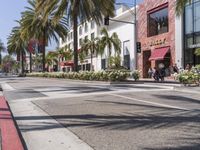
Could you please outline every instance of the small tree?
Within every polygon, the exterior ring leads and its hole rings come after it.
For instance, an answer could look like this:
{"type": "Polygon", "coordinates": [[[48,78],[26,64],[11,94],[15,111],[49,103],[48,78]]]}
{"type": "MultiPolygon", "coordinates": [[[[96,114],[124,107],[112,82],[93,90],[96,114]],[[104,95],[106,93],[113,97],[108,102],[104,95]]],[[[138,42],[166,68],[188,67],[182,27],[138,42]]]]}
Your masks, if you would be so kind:
{"type": "Polygon", "coordinates": [[[195,51],[195,55],[198,56],[200,56],[200,48],[197,48],[195,51]]]}

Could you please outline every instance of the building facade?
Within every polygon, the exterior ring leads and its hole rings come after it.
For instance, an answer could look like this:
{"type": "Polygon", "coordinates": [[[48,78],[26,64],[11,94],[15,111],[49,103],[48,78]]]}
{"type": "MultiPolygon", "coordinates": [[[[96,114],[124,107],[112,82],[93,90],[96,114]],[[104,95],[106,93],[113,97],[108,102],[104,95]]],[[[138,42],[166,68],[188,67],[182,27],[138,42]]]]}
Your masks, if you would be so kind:
{"type": "MultiPolygon", "coordinates": [[[[135,68],[135,62],[136,58],[135,51],[134,30],[134,25],[132,24],[123,23],[112,21],[111,20],[109,26],[105,26],[102,23],[100,26],[96,24],[93,20],[89,20],[91,21],[86,21],[82,23],[78,26],[78,49],[81,49],[81,44],[85,38],[90,40],[97,37],[101,39],[101,30],[104,26],[107,29],[109,36],[110,36],[115,32],[116,32],[121,42],[121,65],[130,70],[134,70],[135,68]]],[[[134,11],[134,8],[129,8],[126,6],[121,5],[117,10],[116,8],[116,16],[112,19],[131,22],[134,22],[134,17],[131,11],[134,11]]],[[[107,68],[108,49],[106,47],[102,56],[95,54],[93,56],[93,62],[92,62],[94,71],[98,71],[103,70],[107,68]]],[[[64,41],[60,40],[59,48],[63,47],[67,45],[73,50],[73,30],[72,28],[69,32],[67,39],[64,41]]],[[[83,62],[79,62],[79,70],[86,71],[90,71],[91,65],[90,67],[91,63],[90,55],[88,55],[83,62]]],[[[73,66],[73,63],[69,63],[63,59],[60,64],[60,71],[71,71],[73,66]]],[[[112,49],[112,55],[114,55],[114,49],[112,49]]]]}
{"type": "MultiPolygon", "coordinates": [[[[100,29],[98,25],[96,24],[94,20],[91,20],[83,22],[78,26],[78,52],[81,47],[81,45],[84,40],[85,39],[89,39],[89,40],[93,39],[97,37],[99,37],[100,33],[100,29]]],[[[73,51],[73,30],[72,27],[69,31],[68,35],[65,41],[60,40],[59,48],[66,46],[67,44],[69,48],[73,51]]],[[[82,63],[79,60],[79,70],[86,71],[90,71],[91,66],[91,60],[89,54],[82,63]]],[[[66,72],[72,71],[73,63],[73,61],[66,61],[63,59],[61,60],[60,61],[60,71],[68,71],[66,72]]],[[[93,62],[92,62],[94,71],[95,70],[97,70],[97,57],[98,56],[94,55],[93,62]]]]}
{"type": "Polygon", "coordinates": [[[137,24],[137,41],[142,43],[141,44],[141,53],[137,53],[137,69],[141,71],[142,77],[148,77],[148,69],[151,68],[158,67],[160,63],[164,64],[165,68],[168,68],[176,63],[176,53],[175,49],[176,45],[175,38],[175,22],[176,18],[175,13],[175,0],[144,0],[144,2],[143,3],[139,5],[137,16],[138,23],[137,24]]]}
{"type": "MultiPolygon", "coordinates": [[[[134,7],[132,8],[127,7],[129,6],[121,5],[116,11],[116,15],[113,19],[112,17],[113,20],[118,20],[128,22],[126,23],[125,23],[114,21],[111,20],[109,26],[107,26],[107,29],[110,36],[115,32],[118,36],[121,42],[121,55],[120,53],[121,59],[121,66],[122,66],[127,69],[132,71],[135,70],[136,63],[135,42],[136,44],[135,37],[135,33],[134,35],[135,29],[135,25],[131,23],[135,23],[134,17],[134,11],[135,13],[134,7]]],[[[114,54],[114,49],[112,49],[112,53],[114,54]]]]}
{"type": "Polygon", "coordinates": [[[184,41],[183,46],[184,44],[183,54],[184,58],[183,62],[185,67],[188,63],[191,66],[196,66],[194,65],[200,64],[200,56],[196,56],[195,54],[195,50],[198,48],[200,48],[200,0],[192,0],[192,2],[191,3],[186,5],[185,8],[184,16],[183,17],[184,35],[184,41]]]}

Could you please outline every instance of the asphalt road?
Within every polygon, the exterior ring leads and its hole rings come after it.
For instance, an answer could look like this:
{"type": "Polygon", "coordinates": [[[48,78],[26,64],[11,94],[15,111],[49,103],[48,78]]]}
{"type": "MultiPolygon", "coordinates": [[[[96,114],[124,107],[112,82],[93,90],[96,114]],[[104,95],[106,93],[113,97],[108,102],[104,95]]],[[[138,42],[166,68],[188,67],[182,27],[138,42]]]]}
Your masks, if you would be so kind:
{"type": "MultiPolygon", "coordinates": [[[[159,86],[151,84],[121,85],[95,84],[71,82],[67,80],[23,78],[10,78],[8,79],[0,79],[1,83],[8,83],[5,86],[9,89],[4,93],[9,101],[10,102],[19,102],[31,101],[36,107],[45,111],[48,115],[56,120],[65,127],[71,131],[95,150],[166,150],[170,149],[175,150],[200,150],[200,94],[196,93],[175,91],[168,86],[159,86]]],[[[46,130],[50,130],[57,127],[52,124],[47,124],[41,127],[35,126],[28,127],[24,126],[20,127],[22,132],[31,132],[36,130],[41,131],[46,130]]],[[[23,116],[15,116],[16,121],[25,120],[49,120],[48,116],[36,116],[31,117],[23,116]]]]}

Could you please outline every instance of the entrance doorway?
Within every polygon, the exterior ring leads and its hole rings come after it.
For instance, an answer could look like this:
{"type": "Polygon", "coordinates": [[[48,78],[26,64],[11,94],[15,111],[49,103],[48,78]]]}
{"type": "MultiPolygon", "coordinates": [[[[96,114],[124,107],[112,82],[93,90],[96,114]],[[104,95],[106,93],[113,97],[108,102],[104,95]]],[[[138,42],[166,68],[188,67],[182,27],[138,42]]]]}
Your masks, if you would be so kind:
{"type": "Polygon", "coordinates": [[[151,61],[150,63],[149,59],[151,55],[151,50],[146,50],[148,51],[143,51],[143,76],[144,78],[148,78],[148,71],[151,66],[151,61]]]}

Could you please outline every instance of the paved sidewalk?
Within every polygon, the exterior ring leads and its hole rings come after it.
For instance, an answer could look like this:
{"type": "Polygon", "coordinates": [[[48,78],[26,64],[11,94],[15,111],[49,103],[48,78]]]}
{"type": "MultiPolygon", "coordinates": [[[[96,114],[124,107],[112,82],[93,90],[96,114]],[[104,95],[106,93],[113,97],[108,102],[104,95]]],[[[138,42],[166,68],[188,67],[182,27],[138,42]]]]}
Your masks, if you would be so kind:
{"type": "Polygon", "coordinates": [[[74,134],[48,115],[48,114],[43,111],[38,107],[31,102],[26,102],[20,103],[22,102],[11,102],[9,103],[14,115],[26,144],[28,149],[33,150],[57,150],[55,149],[64,150],[94,150],[86,143],[85,143],[74,134]],[[35,117],[36,115],[38,119],[31,120],[35,117]],[[42,119],[45,115],[48,119],[42,119]],[[21,118],[27,118],[25,119],[19,119],[21,118]]]}
{"type": "MultiPolygon", "coordinates": [[[[1,140],[0,146],[0,150],[2,147],[2,150],[24,150],[24,149],[19,136],[13,120],[10,110],[8,106],[4,97],[3,96],[0,96],[0,123],[1,137],[0,142],[1,140]]],[[[2,95],[2,93],[0,94],[2,95]]]]}

